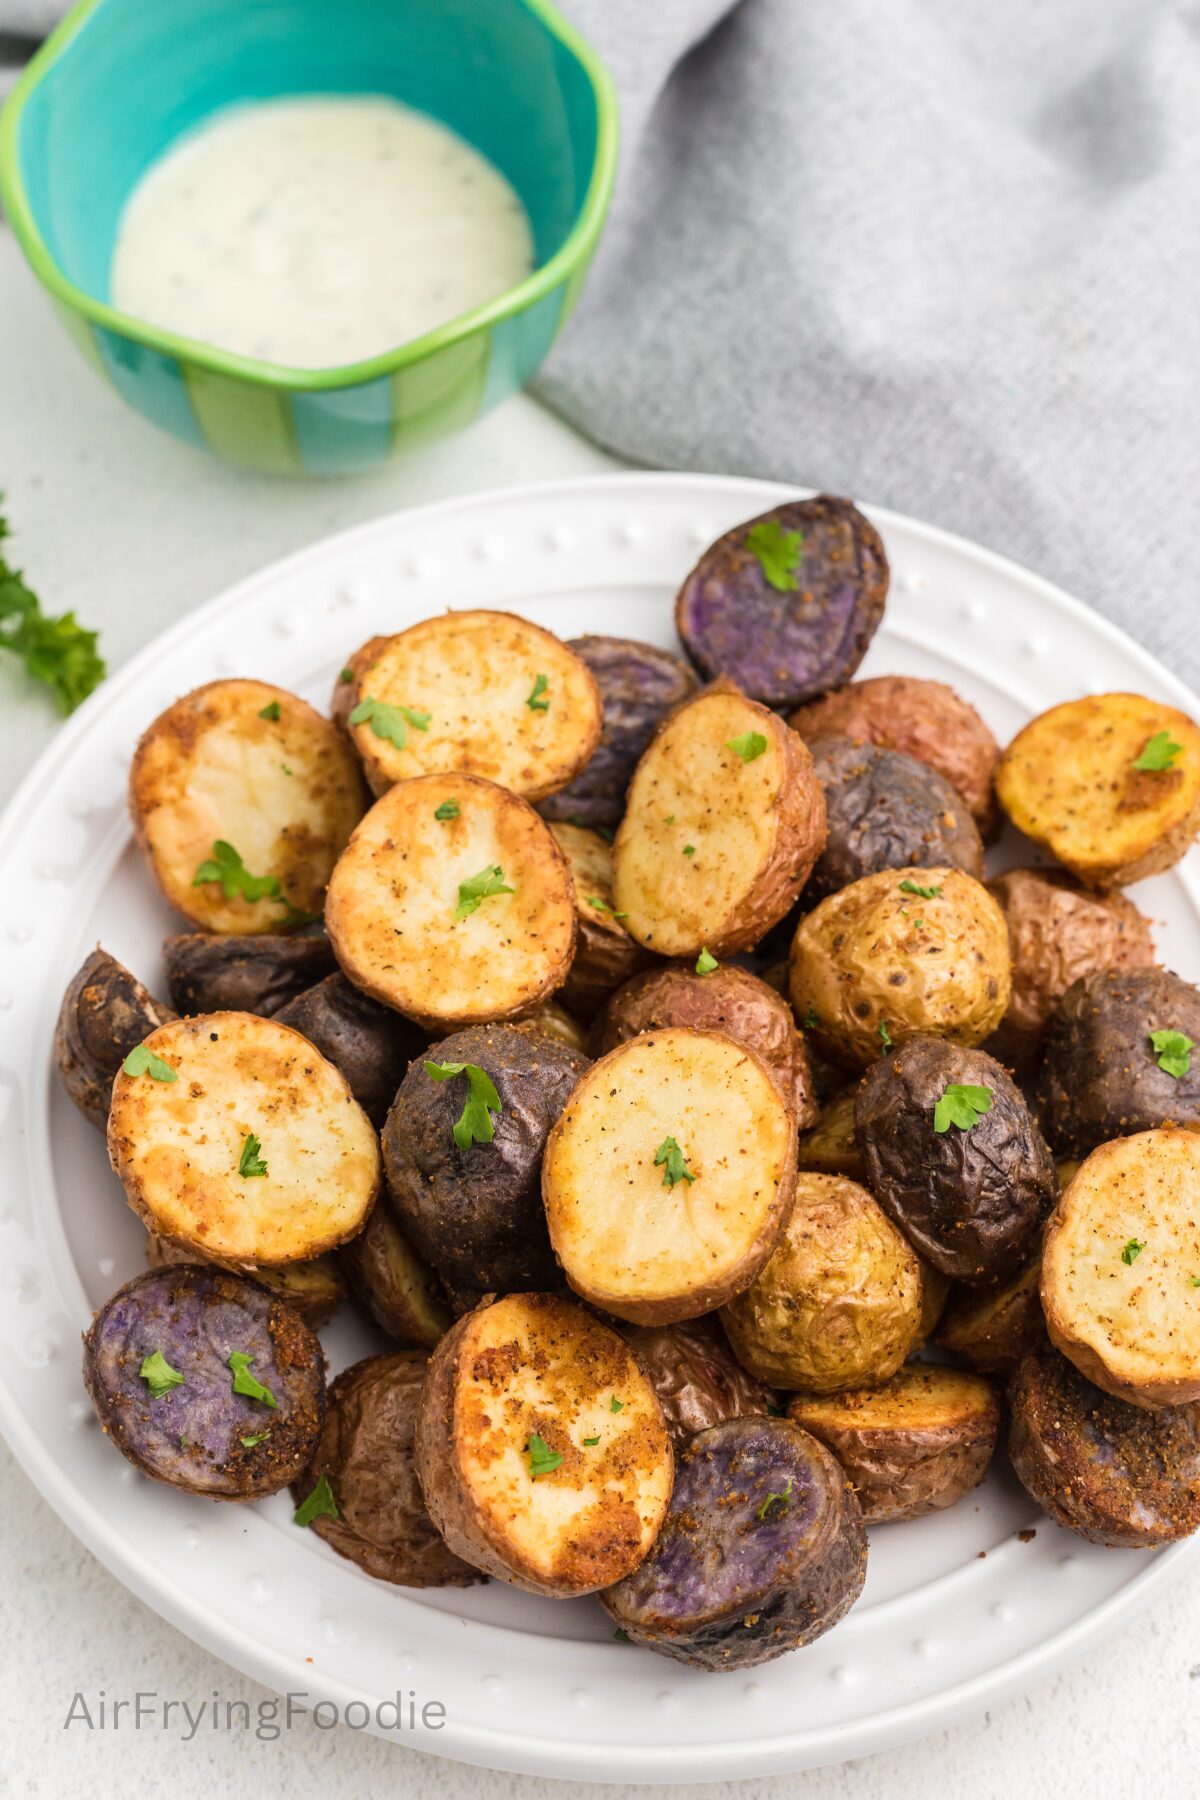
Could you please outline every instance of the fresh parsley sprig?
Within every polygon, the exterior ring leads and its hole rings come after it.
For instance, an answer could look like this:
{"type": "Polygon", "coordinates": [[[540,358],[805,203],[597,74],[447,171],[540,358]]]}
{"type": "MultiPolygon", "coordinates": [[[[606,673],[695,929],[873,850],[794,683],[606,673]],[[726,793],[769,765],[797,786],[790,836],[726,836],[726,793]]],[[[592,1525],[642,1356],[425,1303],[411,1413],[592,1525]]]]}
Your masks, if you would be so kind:
{"type": "Polygon", "coordinates": [[[306,1498],[295,1511],[293,1517],[294,1523],[307,1528],[317,1517],[327,1516],[336,1520],[341,1516],[327,1475],[322,1475],[306,1498]]]}
{"type": "Polygon", "coordinates": [[[800,531],[786,532],[777,519],[766,519],[753,524],[746,537],[744,546],[758,561],[766,581],[778,592],[796,591],[798,587],[797,571],[801,560],[804,536],[800,531]]]}
{"type": "Polygon", "coordinates": [[[472,1063],[446,1062],[440,1063],[426,1060],[424,1064],[425,1073],[440,1083],[465,1074],[468,1084],[468,1097],[451,1133],[456,1145],[463,1154],[475,1143],[490,1143],[495,1136],[491,1114],[503,1111],[500,1098],[491,1078],[483,1068],[472,1063]]]}
{"type": "Polygon", "coordinates": [[[953,1126],[964,1132],[971,1130],[981,1117],[985,1116],[992,1109],[993,1097],[991,1088],[983,1085],[949,1083],[934,1108],[934,1131],[943,1135],[953,1126]]]}
{"type": "Polygon", "coordinates": [[[688,1169],[685,1156],[674,1137],[668,1135],[655,1152],[654,1163],[656,1167],[663,1167],[663,1185],[672,1188],[681,1181],[692,1183],[696,1180],[695,1174],[688,1169]]]}
{"type": "MultiPolygon", "coordinates": [[[[28,676],[50,687],[63,714],[71,713],[100,683],[108,671],[98,648],[98,632],[85,630],[77,621],[73,611],[54,617],[47,616],[19,570],[11,566],[0,547],[0,650],[21,658],[28,676]]],[[[0,492],[0,546],[12,533],[2,509],[4,497],[0,492]]]]}
{"type": "Polygon", "coordinates": [[[235,1350],[227,1359],[227,1365],[233,1373],[232,1392],[258,1401],[274,1409],[278,1407],[272,1392],[255,1378],[250,1372],[250,1366],[255,1359],[246,1353],[235,1350]]]}
{"type": "Polygon", "coordinates": [[[245,1178],[265,1177],[268,1173],[268,1165],[261,1157],[261,1142],[255,1133],[248,1133],[243,1143],[238,1166],[238,1174],[245,1178]]]}
{"type": "Polygon", "coordinates": [[[1140,772],[1163,772],[1171,769],[1182,749],[1182,745],[1172,740],[1169,730],[1163,730],[1151,736],[1132,765],[1133,769],[1140,772]]]}
{"type": "Polygon", "coordinates": [[[128,1076],[134,1078],[147,1073],[153,1080],[164,1083],[172,1083],[178,1081],[178,1072],[174,1067],[150,1050],[147,1045],[141,1044],[134,1047],[123,1061],[122,1070],[128,1076]]]}
{"type": "Polygon", "coordinates": [[[1196,1043],[1183,1033],[1173,1029],[1155,1029],[1148,1034],[1151,1047],[1157,1059],[1158,1067],[1176,1080],[1190,1073],[1190,1057],[1196,1043]]]}
{"type": "Polygon", "coordinates": [[[184,1375],[168,1363],[160,1349],[143,1357],[138,1373],[141,1379],[146,1382],[152,1399],[160,1399],[174,1388],[184,1384],[184,1375]]]}
{"type": "Polygon", "coordinates": [[[240,897],[252,903],[265,898],[282,898],[279,878],[272,874],[253,876],[246,868],[239,851],[224,839],[213,842],[211,858],[203,860],[196,870],[192,885],[198,886],[213,882],[219,883],[225,899],[230,900],[240,897]]]}
{"type": "Polygon", "coordinates": [[[505,884],[503,867],[497,865],[490,865],[458,885],[458,900],[454,914],[455,921],[460,921],[477,911],[483,900],[500,895],[515,893],[515,889],[505,884]]]}
{"type": "Polygon", "coordinates": [[[407,747],[407,726],[424,732],[428,730],[432,714],[406,706],[386,703],[367,695],[353,708],[348,719],[350,726],[369,723],[374,735],[393,744],[396,749],[402,751],[407,747]]]}
{"type": "Polygon", "coordinates": [[[767,737],[761,733],[752,730],[726,741],[725,747],[732,749],[744,764],[748,764],[762,756],[767,748],[767,737]]]}

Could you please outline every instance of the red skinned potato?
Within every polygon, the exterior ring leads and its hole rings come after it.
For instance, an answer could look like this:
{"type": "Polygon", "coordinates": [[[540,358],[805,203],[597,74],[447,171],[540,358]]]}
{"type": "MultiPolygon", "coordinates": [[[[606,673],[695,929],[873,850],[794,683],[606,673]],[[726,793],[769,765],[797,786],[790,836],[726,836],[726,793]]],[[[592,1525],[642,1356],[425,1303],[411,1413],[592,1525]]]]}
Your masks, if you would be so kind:
{"type": "Polygon", "coordinates": [[[694,1433],[733,1417],[778,1415],[782,1411],[773,1392],[754,1379],[738,1364],[715,1317],[705,1317],[665,1326],[624,1326],[622,1332],[657,1394],[668,1429],[677,1446],[685,1444],[694,1433]]]}
{"type": "Polygon", "coordinates": [[[63,997],[54,1036],[55,1066],[67,1094],[89,1122],[102,1130],[106,1129],[113,1083],[127,1055],[158,1027],[176,1016],[170,1008],[157,1001],[129,971],[99,946],[89,955],[69,984],[63,997]]]}
{"type": "Polygon", "coordinates": [[[753,697],[772,707],[793,707],[846,682],[858,667],[882,618],[889,580],[887,559],[878,532],[850,501],[821,494],[810,500],[787,502],[733,528],[706,550],[681,587],[676,602],[676,628],[690,656],[706,677],[727,676],[753,697]]]}
{"type": "Polygon", "coordinates": [[[983,847],[975,822],[953,787],[936,771],[900,753],[840,738],[822,737],[811,742],[815,771],[824,791],[828,840],[805,889],[805,902],[814,902],[880,870],[909,868],[937,864],[959,868],[979,879],[983,873],[983,847]]]}

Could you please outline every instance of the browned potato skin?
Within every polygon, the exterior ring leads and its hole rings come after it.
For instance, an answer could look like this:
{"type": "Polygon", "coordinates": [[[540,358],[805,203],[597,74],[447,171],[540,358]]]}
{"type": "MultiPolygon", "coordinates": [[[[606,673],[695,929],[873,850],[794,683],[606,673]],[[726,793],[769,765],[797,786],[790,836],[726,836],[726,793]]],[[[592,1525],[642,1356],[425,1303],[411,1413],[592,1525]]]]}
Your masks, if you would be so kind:
{"type": "MultiPolygon", "coordinates": [[[[323,1257],[276,1268],[248,1268],[243,1272],[287,1303],[312,1331],[317,1331],[331,1320],[346,1295],[346,1285],[332,1256],[323,1257]]],[[[185,1265],[220,1266],[209,1262],[195,1251],[178,1246],[148,1230],[146,1241],[146,1261],[150,1268],[185,1265]]]]}
{"type": "Polygon", "coordinates": [[[799,1169],[843,1176],[862,1184],[865,1178],[865,1167],[854,1132],[855,1087],[851,1087],[834,1096],[821,1110],[814,1126],[801,1134],[798,1153],[799,1169]]]}
{"type": "Polygon", "coordinates": [[[377,1129],[381,1129],[410,1061],[427,1047],[427,1034],[413,1022],[355,988],[340,972],[332,973],[293,1000],[276,1014],[278,1021],[300,1031],[345,1077],[354,1096],[377,1129]]]}
{"type": "Polygon", "coordinates": [[[719,1031],[754,1050],[769,1068],[802,1129],[817,1121],[818,1112],[808,1053],[786,1001],[759,978],[739,966],[726,963],[702,977],[688,964],[666,964],[636,976],[613,994],[597,1020],[592,1035],[592,1054],[597,1058],[638,1034],[677,1026],[719,1031]]]}
{"type": "Polygon", "coordinates": [[[339,1250],[339,1259],[354,1298],[366,1309],[381,1329],[400,1343],[431,1350],[454,1321],[432,1271],[408,1241],[387,1204],[378,1201],[362,1233],[339,1250]]]}
{"type": "Polygon", "coordinates": [[[91,1124],[102,1130],[106,1129],[113,1082],[127,1055],[160,1025],[177,1016],[171,1008],[158,1001],[126,968],[98,946],[87,958],[65,990],[54,1035],[53,1050],[56,1068],[67,1094],[91,1124]]]}
{"type": "Polygon", "coordinates": [[[795,710],[787,721],[807,742],[822,734],[835,734],[902,753],[938,771],[962,797],[986,842],[995,836],[999,821],[991,780],[1001,751],[993,735],[974,707],[941,682],[890,674],[858,681],[795,710]]]}
{"type": "Polygon", "coordinates": [[[887,1385],[825,1397],[797,1396],[788,1406],[788,1416],[823,1442],[843,1466],[868,1524],[916,1518],[954,1505],[982,1481],[994,1451],[1001,1422],[1000,1398],[992,1384],[979,1375],[932,1365],[913,1364],[903,1368],[887,1385]]]}
{"type": "Polygon", "coordinates": [[[981,880],[984,872],[983,843],[974,820],[951,784],[937,771],[901,753],[841,737],[821,736],[810,741],[815,771],[825,793],[828,839],[805,888],[804,904],[814,903],[873,872],[932,864],[954,866],[981,880]]]}
{"type": "Polygon", "coordinates": [[[577,930],[574,956],[566,979],[557,994],[563,1005],[580,1019],[591,1019],[609,996],[654,959],[629,933],[615,910],[612,889],[612,860],[610,847],[597,832],[568,823],[552,822],[549,828],[568,862],[575,891],[577,930]]]}
{"type": "Polygon", "coordinates": [[[1039,1289],[1040,1253],[1011,1279],[996,1288],[982,1289],[954,1285],[934,1337],[936,1345],[954,1354],[979,1373],[1007,1377],[1022,1359],[1046,1334],[1039,1289]]]}
{"type": "Polygon", "coordinates": [[[580,1054],[587,1055],[588,1035],[583,1025],[554,1000],[546,1001],[534,1014],[520,1020],[512,1021],[512,1028],[528,1035],[545,1036],[580,1054]]]}
{"type": "Polygon", "coordinates": [[[408,1587],[469,1586],[486,1578],[450,1551],[430,1518],[415,1474],[413,1448],[416,1422],[426,1379],[427,1357],[418,1350],[369,1357],[345,1369],[327,1390],[324,1426],[312,1460],[302,1479],[293,1484],[291,1493],[299,1506],[323,1476],[330,1482],[340,1516],[320,1515],[309,1526],[336,1551],[374,1577],[408,1587]]]}
{"type": "Polygon", "coordinates": [[[1013,982],[1009,1008],[987,1047],[998,1059],[1018,1067],[1030,1063],[1041,1048],[1054,1008],[1074,981],[1097,970],[1138,968],[1154,963],[1154,951],[1149,922],[1128,897],[1118,892],[1090,891],[1064,870],[1025,868],[1006,871],[986,884],[1004,912],[1008,927],[1013,982]]]}
{"type": "Polygon", "coordinates": [[[181,1017],[217,1011],[251,1012],[264,1017],[274,1017],[285,1005],[337,967],[332,948],[327,938],[276,934],[252,936],[205,933],[178,934],[164,940],[163,949],[172,1003],[181,1017]]]}
{"type": "Polygon", "coordinates": [[[620,1325],[620,1329],[655,1390],[672,1440],[681,1448],[696,1433],[731,1417],[779,1415],[782,1411],[775,1393],[754,1379],[737,1362],[715,1315],[664,1326],[620,1325]]]}

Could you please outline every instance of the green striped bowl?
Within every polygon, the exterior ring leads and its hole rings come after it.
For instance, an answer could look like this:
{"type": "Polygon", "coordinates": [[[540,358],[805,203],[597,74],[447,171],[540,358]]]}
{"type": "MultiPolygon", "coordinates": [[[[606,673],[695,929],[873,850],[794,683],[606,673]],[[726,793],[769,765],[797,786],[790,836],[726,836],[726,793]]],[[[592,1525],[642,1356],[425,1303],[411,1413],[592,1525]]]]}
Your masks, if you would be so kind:
{"type": "Polygon", "coordinates": [[[27,68],[0,116],[0,196],[21,247],[75,343],[99,373],[153,424],[237,464],[271,472],[327,475],[371,468],[400,451],[467,425],[527,381],[542,361],[578,295],[607,210],[616,164],[616,106],[609,77],[596,55],[546,0],[82,0],[27,68]],[[115,309],[108,301],[111,255],[122,206],[143,172],[173,141],[223,106],[282,94],[383,93],[428,112],[468,139],[500,168],[522,197],[533,227],[537,263],[531,276],[493,301],[370,361],[326,370],[297,370],[231,354],[157,329],[115,309]]]}

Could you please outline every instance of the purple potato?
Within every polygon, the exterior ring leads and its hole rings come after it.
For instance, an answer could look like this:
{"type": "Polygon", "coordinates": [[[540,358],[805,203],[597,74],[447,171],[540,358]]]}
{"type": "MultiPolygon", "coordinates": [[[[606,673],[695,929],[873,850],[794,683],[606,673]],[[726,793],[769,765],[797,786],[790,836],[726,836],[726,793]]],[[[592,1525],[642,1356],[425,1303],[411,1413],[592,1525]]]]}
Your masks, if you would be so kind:
{"type": "Polygon", "coordinates": [[[54,1036],[54,1060],[66,1093],[89,1121],[103,1131],[107,1124],[113,1082],[127,1055],[160,1025],[176,1017],[172,1009],[157,1001],[129,970],[97,946],[73,978],[64,994],[54,1036]]]}
{"type": "Polygon", "coordinates": [[[253,1499],[277,1492],[299,1476],[313,1454],[324,1421],[324,1360],[318,1339],[293,1309],[251,1280],[207,1266],[185,1265],[152,1269],[125,1284],[96,1315],[84,1339],[83,1380],[105,1432],[127,1458],[147,1476],[194,1493],[225,1500],[253,1499]],[[250,1358],[249,1375],[271,1393],[276,1404],[235,1392],[230,1358],[238,1352],[250,1358]],[[156,1353],[184,1379],[155,1398],[140,1370],[156,1353]]]}
{"type": "Polygon", "coordinates": [[[829,1451],[807,1432],[786,1419],[740,1417],[698,1432],[679,1456],[672,1504],[652,1552],[633,1573],[603,1592],[602,1604],[631,1640],[676,1659],[717,1671],[749,1668],[812,1641],[836,1624],[857,1598],[865,1579],[867,1544],[860,1508],[843,1472],[829,1451]]]}
{"type": "Polygon", "coordinates": [[[696,692],[696,678],[678,656],[657,647],[631,640],[601,636],[587,636],[570,641],[569,647],[588,665],[599,687],[604,711],[603,733],[598,747],[584,768],[568,786],[540,803],[539,810],[546,819],[588,826],[615,825],[623,815],[626,793],[635,767],[664,714],[696,692]]]}
{"type": "Polygon", "coordinates": [[[660,1326],[617,1325],[658,1396],[668,1430],[677,1446],[684,1445],[695,1433],[730,1418],[783,1412],[775,1395],[745,1371],[735,1359],[715,1314],[688,1321],[660,1326]]]}
{"type": "Polygon", "coordinates": [[[826,846],[806,885],[803,898],[806,907],[871,873],[890,868],[953,866],[979,879],[983,876],[983,846],[977,826],[963,800],[946,779],[935,770],[899,752],[833,736],[814,739],[810,745],[817,775],[824,790],[828,827],[826,846]]]}
{"type": "Polygon", "coordinates": [[[428,1035],[408,1019],[358,990],[340,972],[331,974],[289,1002],[274,1015],[278,1022],[296,1029],[344,1074],[354,1096],[377,1129],[381,1128],[410,1061],[425,1049],[428,1035]]]}
{"type": "Polygon", "coordinates": [[[676,601],[676,628],[691,658],[706,676],[731,678],[746,694],[774,708],[794,706],[846,683],[860,664],[883,615],[890,574],[882,541],[874,527],[848,500],[822,495],[810,500],[785,503],[730,530],[709,547],[684,582],[676,601]],[[790,547],[781,558],[761,557],[748,540],[756,537],[767,546],[790,547]],[[774,571],[778,587],[768,579],[767,567],[774,571]]]}
{"type": "Polygon", "coordinates": [[[337,967],[331,945],[325,936],[263,935],[223,935],[207,933],[190,933],[166,938],[163,945],[169,990],[178,1013],[184,1017],[221,1011],[240,1011],[272,1018],[289,1002],[337,967]]]}

